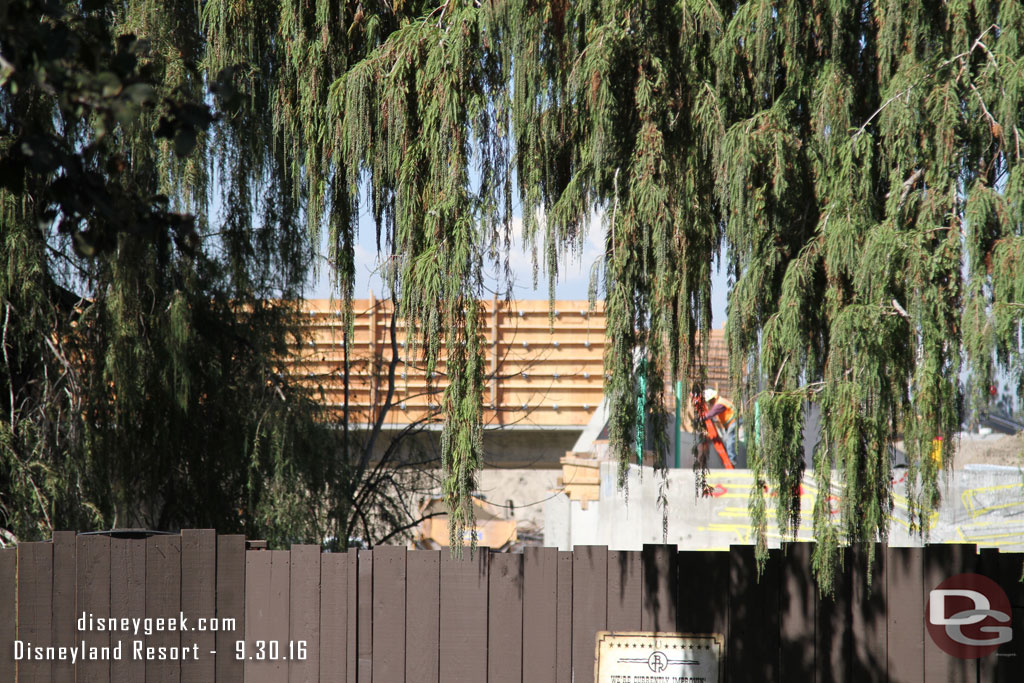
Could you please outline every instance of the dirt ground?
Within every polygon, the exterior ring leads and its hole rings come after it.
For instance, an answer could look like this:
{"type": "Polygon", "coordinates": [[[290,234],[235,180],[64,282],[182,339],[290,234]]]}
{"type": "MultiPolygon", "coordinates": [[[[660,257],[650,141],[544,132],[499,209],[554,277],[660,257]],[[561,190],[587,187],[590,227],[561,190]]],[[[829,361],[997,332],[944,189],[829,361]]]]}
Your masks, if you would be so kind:
{"type": "Polygon", "coordinates": [[[975,435],[966,435],[960,439],[953,463],[953,469],[960,469],[969,464],[984,464],[1006,466],[1024,467],[1024,431],[1015,435],[1005,435],[993,434],[982,437],[975,435]]]}

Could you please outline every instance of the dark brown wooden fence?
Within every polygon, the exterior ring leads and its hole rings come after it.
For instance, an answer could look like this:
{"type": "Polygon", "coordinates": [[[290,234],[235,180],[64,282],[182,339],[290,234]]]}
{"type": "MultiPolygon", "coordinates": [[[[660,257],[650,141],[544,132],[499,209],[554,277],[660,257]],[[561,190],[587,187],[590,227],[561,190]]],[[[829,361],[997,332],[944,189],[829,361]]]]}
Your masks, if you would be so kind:
{"type": "Polygon", "coordinates": [[[619,552],[600,547],[577,547],[574,552],[532,548],[522,555],[479,553],[458,561],[446,553],[390,547],[323,555],[316,546],[293,546],[290,551],[246,550],[245,538],[192,530],[177,535],[125,538],[60,532],[48,543],[28,543],[0,552],[0,682],[227,683],[550,682],[593,681],[596,632],[606,629],[725,634],[725,681],[927,681],[1024,681],[1024,584],[1019,583],[1023,556],[951,545],[912,549],[877,547],[869,588],[862,548],[848,550],[835,598],[819,599],[810,572],[810,545],[798,544],[775,552],[758,582],[752,547],[733,547],[730,552],[678,552],[670,546],[649,546],[642,552],[619,552]],[[976,572],[994,579],[1007,593],[1013,607],[1014,639],[995,654],[971,662],[950,657],[934,646],[924,627],[928,592],[943,580],[961,572],[976,572]],[[16,639],[42,649],[49,646],[124,647],[121,660],[79,661],[14,660],[16,639]],[[152,635],[77,629],[83,612],[93,618],[186,617],[186,631],[154,629],[152,635]],[[187,649],[199,657],[183,661],[132,658],[135,639],[142,647],[187,649]],[[236,627],[215,632],[196,630],[202,618],[236,627]]]}

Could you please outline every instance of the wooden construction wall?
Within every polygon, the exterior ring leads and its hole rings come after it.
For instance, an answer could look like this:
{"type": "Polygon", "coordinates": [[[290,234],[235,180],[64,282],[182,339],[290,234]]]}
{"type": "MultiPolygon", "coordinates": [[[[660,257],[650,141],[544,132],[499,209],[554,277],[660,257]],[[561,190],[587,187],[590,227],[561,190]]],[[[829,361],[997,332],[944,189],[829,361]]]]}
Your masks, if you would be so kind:
{"type": "Polygon", "coordinates": [[[648,546],[641,552],[619,552],[600,547],[578,547],[572,552],[532,547],[523,554],[479,553],[458,561],[447,553],[390,547],[325,555],[315,546],[293,546],[290,551],[247,550],[243,537],[191,530],[179,534],[132,539],[61,532],[51,542],[23,544],[0,552],[0,681],[79,683],[387,683],[405,681],[429,683],[549,683],[593,680],[595,634],[602,629],[725,634],[725,681],[849,681],[1024,681],[1024,584],[1020,584],[1022,557],[962,545],[904,549],[877,547],[869,589],[862,548],[848,550],[835,598],[819,599],[810,576],[810,544],[796,544],[773,554],[759,583],[752,547],[733,547],[730,552],[677,552],[673,546],[648,546]],[[947,577],[970,570],[988,576],[1004,587],[1013,606],[1014,640],[994,655],[975,661],[956,660],[936,648],[924,628],[928,592],[947,577]],[[200,617],[237,618],[236,632],[160,632],[144,638],[146,646],[197,646],[198,661],[134,661],[128,656],[131,634],[79,632],[75,624],[83,611],[98,617],[186,617],[193,626],[200,617]],[[37,645],[108,645],[125,639],[125,659],[112,662],[13,661],[15,638],[37,645]],[[306,641],[305,660],[236,660],[237,640],[253,655],[260,642],[278,641],[282,656],[297,641],[306,641]]]}
{"type": "MultiPolygon", "coordinates": [[[[547,300],[503,302],[502,300],[481,301],[481,328],[487,377],[484,398],[484,423],[490,426],[515,425],[585,427],[603,399],[606,324],[603,301],[597,301],[592,311],[587,301],[556,301],[554,320],[547,300]]],[[[317,391],[326,409],[339,416],[344,406],[344,331],[337,305],[325,300],[306,300],[306,346],[293,346],[286,368],[290,375],[317,391]]],[[[347,348],[350,366],[349,408],[368,423],[371,410],[379,407],[386,394],[388,365],[392,357],[390,326],[393,305],[389,300],[370,299],[353,301],[354,337],[347,348]]],[[[404,322],[398,320],[395,332],[399,360],[396,370],[396,392],[389,422],[398,425],[425,419],[439,411],[441,394],[446,385],[444,349],[430,387],[422,363],[422,350],[414,347],[420,340],[408,340],[404,322]]],[[[708,385],[729,395],[728,357],[722,328],[711,332],[708,353],[708,385]]]]}

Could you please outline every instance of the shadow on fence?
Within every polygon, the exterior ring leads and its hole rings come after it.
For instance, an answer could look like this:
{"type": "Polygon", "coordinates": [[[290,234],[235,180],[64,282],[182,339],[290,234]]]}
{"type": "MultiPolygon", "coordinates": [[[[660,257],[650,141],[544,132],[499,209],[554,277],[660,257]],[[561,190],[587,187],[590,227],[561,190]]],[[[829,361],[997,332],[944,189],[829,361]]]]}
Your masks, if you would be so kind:
{"type": "Polygon", "coordinates": [[[876,546],[870,565],[866,545],[846,549],[834,597],[819,597],[811,572],[811,545],[793,543],[773,552],[759,577],[752,546],[735,546],[728,552],[678,551],[670,546],[646,546],[641,553],[580,545],[571,552],[529,547],[522,555],[479,552],[459,560],[439,551],[407,551],[397,546],[327,555],[316,546],[293,546],[290,551],[247,550],[243,536],[219,536],[209,530],[186,530],[179,534],[138,538],[59,532],[50,543],[27,543],[0,552],[0,681],[55,683],[171,681],[213,683],[385,683],[390,681],[547,683],[594,680],[595,636],[601,630],[722,634],[725,644],[724,681],[1024,681],[1024,585],[1019,582],[1022,556],[960,545],[896,548],[876,546]],[[999,582],[1011,600],[1015,638],[996,653],[977,660],[959,660],[942,652],[924,631],[928,591],[952,575],[973,571],[999,582]],[[98,653],[120,651],[121,658],[76,657],[76,661],[26,657],[38,648],[81,646],[98,653]],[[21,658],[15,662],[15,641],[22,642],[21,658]],[[173,625],[145,619],[185,620],[173,625]]]}

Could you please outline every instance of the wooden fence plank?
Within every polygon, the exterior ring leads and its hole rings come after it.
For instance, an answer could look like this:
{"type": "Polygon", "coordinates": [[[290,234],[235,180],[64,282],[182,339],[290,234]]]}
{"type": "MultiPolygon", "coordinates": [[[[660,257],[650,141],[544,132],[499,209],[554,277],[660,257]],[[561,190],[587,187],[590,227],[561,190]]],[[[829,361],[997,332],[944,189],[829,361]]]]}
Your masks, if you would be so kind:
{"type": "MultiPolygon", "coordinates": [[[[110,616],[114,618],[142,618],[146,616],[146,540],[113,537],[109,539],[110,573],[110,616]]],[[[134,683],[145,680],[146,662],[133,656],[125,656],[120,659],[110,661],[110,675],[112,683],[134,683]]],[[[119,640],[130,650],[133,639],[145,637],[132,634],[119,633],[113,637],[119,640]]]]}
{"type": "Polygon", "coordinates": [[[754,546],[734,546],[730,549],[729,592],[729,609],[727,681],[778,680],[779,642],[778,608],[780,551],[772,550],[759,577],[754,546]]]}
{"type": "MultiPolygon", "coordinates": [[[[974,571],[996,582],[1005,592],[1010,602],[1012,637],[1011,641],[1000,645],[996,652],[976,660],[978,681],[985,683],[1019,683],[1024,680],[1024,637],[1020,637],[1024,632],[1024,584],[1020,581],[1024,559],[1024,554],[1015,553],[1001,554],[999,550],[994,548],[985,548],[980,551],[974,571]]],[[[989,620],[989,625],[997,625],[994,620],[989,620]]]]}
{"type": "Polygon", "coordinates": [[[678,596],[679,608],[676,613],[676,631],[684,633],[716,633],[722,635],[724,641],[728,633],[729,613],[729,559],[726,553],[700,551],[678,552],[678,584],[676,592],[678,596]]]}
{"type": "Polygon", "coordinates": [[[642,631],[667,632],[675,632],[678,601],[678,552],[674,546],[656,545],[644,545],[642,557],[643,561],[643,575],[641,627],[642,631]]]}
{"type": "Polygon", "coordinates": [[[320,592],[319,683],[347,683],[347,648],[348,644],[347,631],[347,572],[348,568],[347,555],[340,553],[321,553],[320,558],[320,592]]]}
{"type": "MultiPolygon", "coordinates": [[[[52,641],[56,647],[70,647],[76,645],[76,625],[77,617],[75,613],[76,559],[77,545],[75,531],[58,531],[53,534],[52,641]]],[[[75,671],[74,665],[69,659],[53,661],[52,666],[52,683],[74,683],[75,671]]]]}
{"type": "MultiPolygon", "coordinates": [[[[981,657],[977,662],[977,681],[986,683],[1005,680],[1019,681],[1024,679],[1024,674],[1009,679],[999,676],[999,667],[1008,659],[1019,659],[1024,653],[1016,653],[1016,657],[997,656],[981,657]]],[[[985,548],[980,550],[976,570],[980,574],[994,581],[999,584],[1000,555],[998,548],[985,548]]],[[[1016,647],[1021,648],[1017,643],[1024,645],[1024,639],[1017,637],[1020,631],[1016,630],[1024,626],[1024,621],[1013,620],[1014,639],[1009,643],[1000,647],[998,653],[1009,654],[1016,647]]]]}
{"type": "MultiPolygon", "coordinates": [[[[265,641],[269,636],[271,619],[275,618],[271,610],[271,552],[266,550],[246,550],[245,591],[245,622],[244,683],[269,683],[274,680],[266,661],[258,659],[257,641],[265,641]]],[[[265,657],[265,643],[263,653],[265,657]]]]}
{"type": "Polygon", "coordinates": [[[488,635],[488,683],[522,683],[523,634],[523,558],[522,554],[492,553],[489,562],[488,635]]]}
{"type": "Polygon", "coordinates": [[[1020,580],[1024,572],[1024,554],[1019,553],[999,554],[995,557],[998,562],[998,578],[993,579],[1006,591],[1011,606],[1013,638],[1010,642],[1000,647],[997,653],[986,658],[995,661],[994,678],[981,680],[991,680],[995,683],[1018,683],[1024,680],[1024,583],[1020,580]]]}
{"type": "Polygon", "coordinates": [[[523,657],[522,662],[523,680],[539,683],[555,683],[556,668],[557,581],[558,552],[556,548],[526,547],[524,551],[523,562],[524,583],[523,612],[523,657]]]}
{"type": "Polygon", "coordinates": [[[851,587],[850,614],[852,655],[849,664],[849,681],[884,680],[886,675],[887,645],[886,581],[885,576],[885,547],[879,543],[872,546],[858,545],[851,548],[851,587]],[[869,568],[869,551],[874,554],[869,568]]]}
{"type": "Polygon", "coordinates": [[[851,605],[850,600],[852,580],[850,567],[851,563],[850,554],[848,548],[840,548],[842,566],[835,568],[833,594],[822,596],[817,609],[816,639],[815,643],[817,679],[818,683],[844,683],[849,680],[849,663],[852,657],[852,636],[850,620],[851,605]]]}
{"type": "MultiPolygon", "coordinates": [[[[152,618],[178,618],[181,610],[181,536],[157,535],[146,539],[146,616],[152,618]]],[[[157,658],[159,650],[154,650],[152,655],[143,650],[146,661],[146,683],[177,683],[180,679],[180,661],[172,658],[161,660],[157,658]]],[[[144,647],[165,648],[178,648],[182,644],[180,631],[155,629],[151,635],[139,636],[144,642],[144,647]]]]}
{"type": "Polygon", "coordinates": [[[373,645],[372,638],[373,616],[373,552],[369,550],[358,550],[358,574],[357,631],[357,677],[358,683],[372,683],[372,663],[373,645]]]}
{"type": "Polygon", "coordinates": [[[217,556],[216,567],[216,603],[217,617],[222,627],[215,635],[216,655],[215,667],[216,683],[243,683],[245,662],[236,657],[236,642],[245,639],[246,572],[246,558],[245,539],[243,535],[218,535],[216,547],[217,556]],[[228,628],[228,620],[234,620],[235,629],[228,628]]]}
{"type": "MultiPolygon", "coordinates": [[[[929,593],[945,580],[961,573],[975,572],[977,560],[977,551],[975,545],[955,544],[930,544],[924,548],[922,574],[922,599],[926,613],[929,609],[929,593]]],[[[977,662],[954,657],[943,651],[937,646],[927,631],[923,636],[925,681],[929,683],[960,683],[976,676],[977,662]]]]}
{"type": "Polygon", "coordinates": [[[634,551],[609,551],[607,561],[607,629],[613,631],[638,631],[641,627],[642,581],[643,562],[641,553],[634,551]]]}
{"type": "Polygon", "coordinates": [[[899,548],[887,547],[885,565],[887,604],[887,670],[889,683],[921,683],[924,679],[924,639],[925,620],[922,582],[923,548],[899,548]]]}
{"type": "Polygon", "coordinates": [[[487,670],[487,641],[488,552],[475,551],[470,556],[470,549],[465,549],[463,559],[453,558],[449,552],[442,553],[440,572],[440,645],[439,678],[444,683],[480,683],[486,680],[487,670]]]}
{"type": "Polygon", "coordinates": [[[603,629],[726,634],[726,680],[867,681],[1024,681],[1024,639],[1017,638],[986,659],[964,661],[943,653],[924,631],[930,590],[955,574],[974,571],[990,577],[1005,589],[1013,607],[1014,635],[1024,632],[1024,584],[1020,584],[1021,556],[952,545],[900,549],[878,547],[868,586],[867,546],[848,548],[836,585],[836,599],[818,601],[810,570],[811,545],[794,544],[773,552],[759,581],[752,547],[736,547],[729,553],[678,552],[670,546],[648,546],[640,553],[581,546],[572,553],[537,547],[519,555],[480,553],[459,561],[444,553],[387,548],[344,554],[321,554],[318,546],[294,546],[291,551],[245,551],[242,536],[217,538],[212,531],[184,531],[181,536],[157,536],[143,540],[57,533],[53,543],[22,544],[20,550],[0,550],[0,641],[29,640],[35,646],[57,645],[122,646],[122,660],[79,661],[75,678],[57,662],[13,662],[13,646],[0,656],[0,679],[50,681],[152,681],[238,683],[277,683],[386,683],[390,681],[532,681],[593,680],[594,634],[603,629]],[[181,611],[194,629],[200,617],[241,617],[242,633],[160,629],[148,636],[76,628],[82,611],[95,618],[133,616],[176,618],[181,611]],[[134,660],[132,642],[136,638],[149,647],[180,646],[219,651],[216,660],[201,655],[198,661],[134,660]],[[248,661],[235,663],[234,640],[246,638],[248,661]],[[297,660],[288,644],[306,640],[306,660],[297,660]]]}
{"type": "MultiPolygon", "coordinates": [[[[84,612],[98,618],[110,617],[110,538],[104,535],[78,535],[77,540],[76,595],[76,613],[84,612]]],[[[108,660],[79,660],[76,665],[76,683],[105,683],[109,681],[110,667],[108,660]]],[[[87,629],[77,634],[87,647],[112,647],[122,640],[122,634],[112,637],[105,631],[87,629]]],[[[131,639],[123,636],[122,649],[131,649],[131,639]]]]}
{"type": "Polygon", "coordinates": [[[572,681],[572,628],[573,582],[573,551],[558,551],[557,570],[556,652],[556,681],[572,681]]]}
{"type": "Polygon", "coordinates": [[[407,555],[406,605],[406,680],[421,683],[438,683],[439,679],[440,615],[440,551],[416,551],[407,555]]]}
{"type": "MultiPolygon", "coordinates": [[[[18,639],[23,642],[25,649],[52,645],[52,599],[53,545],[48,542],[31,542],[18,544],[18,639]]],[[[48,683],[51,679],[51,661],[26,658],[18,663],[18,680],[22,683],[48,683]]]]}
{"type": "Polygon", "coordinates": [[[217,616],[216,593],[216,567],[217,543],[216,532],[211,529],[199,530],[181,530],[181,610],[188,621],[189,630],[182,633],[181,641],[182,647],[195,645],[194,652],[198,653],[197,658],[187,657],[181,663],[181,683],[209,683],[215,680],[216,670],[215,654],[216,646],[216,632],[211,629],[217,616]]]}
{"type": "Polygon", "coordinates": [[[402,683],[405,679],[406,633],[406,548],[398,546],[379,546],[373,550],[373,622],[372,635],[373,683],[402,683]]]}
{"type": "Polygon", "coordinates": [[[589,681],[594,679],[594,664],[597,632],[607,629],[607,558],[608,552],[606,546],[588,546],[576,545],[573,552],[573,679],[580,681],[589,681]]]}
{"type": "Polygon", "coordinates": [[[286,683],[288,678],[287,656],[288,652],[289,630],[290,557],[289,551],[261,551],[247,551],[246,574],[245,638],[246,644],[245,683],[286,683]]]}
{"type": "Polygon", "coordinates": [[[17,567],[18,553],[17,548],[5,548],[0,550],[0,681],[14,681],[16,674],[16,664],[14,657],[13,643],[17,638],[17,567]]]}
{"type": "Polygon", "coordinates": [[[779,593],[780,681],[813,681],[815,674],[815,648],[811,645],[816,642],[816,611],[818,603],[817,587],[811,569],[811,554],[814,546],[809,543],[790,543],[783,546],[780,562],[779,593]]]}
{"type": "Polygon", "coordinates": [[[289,627],[288,641],[281,644],[281,655],[288,657],[288,683],[319,683],[320,621],[321,587],[321,548],[317,545],[293,545],[291,549],[289,627]]]}
{"type": "Polygon", "coordinates": [[[347,558],[347,578],[348,582],[347,601],[347,615],[348,621],[347,636],[348,640],[347,653],[347,683],[357,683],[358,671],[358,628],[359,606],[358,584],[359,580],[358,571],[358,550],[353,548],[348,551],[347,558]]]}
{"type": "Polygon", "coordinates": [[[272,683],[288,683],[288,662],[284,659],[288,654],[288,648],[290,625],[290,552],[282,550],[269,551],[271,558],[269,609],[270,619],[265,637],[266,641],[267,658],[264,664],[269,671],[268,680],[272,683]]]}
{"type": "Polygon", "coordinates": [[[881,543],[872,546],[860,545],[850,547],[850,614],[851,654],[848,667],[848,680],[853,681],[871,680],[876,681],[886,679],[887,632],[886,599],[885,548],[881,543]],[[868,559],[872,551],[873,557],[868,559]]]}

